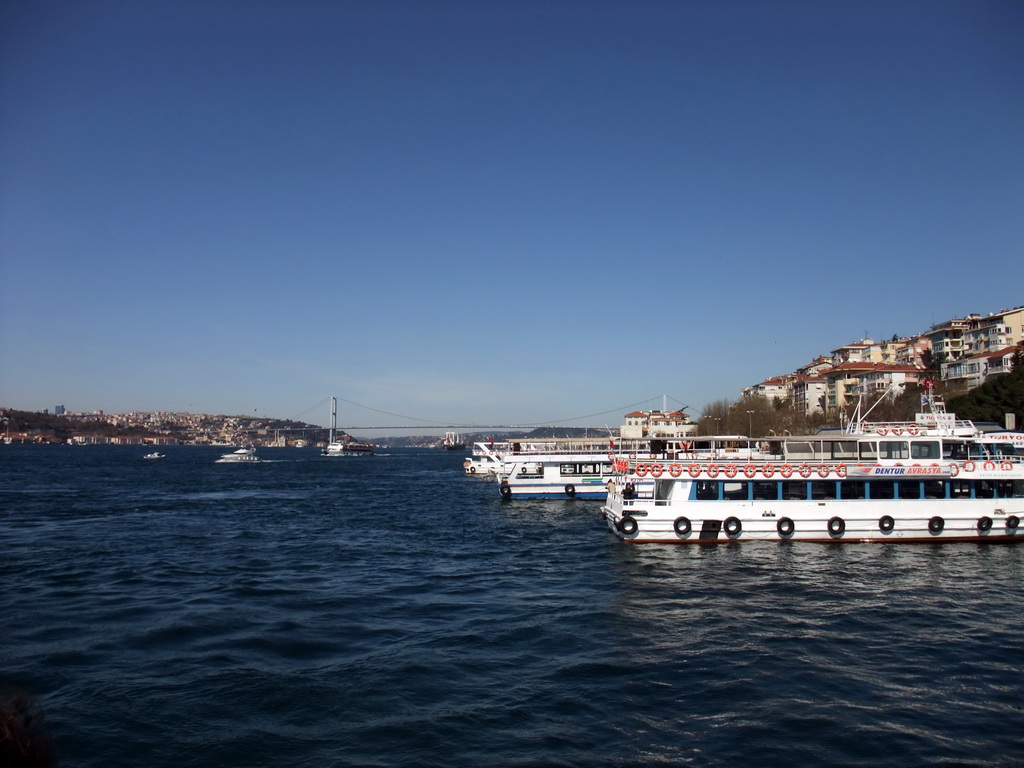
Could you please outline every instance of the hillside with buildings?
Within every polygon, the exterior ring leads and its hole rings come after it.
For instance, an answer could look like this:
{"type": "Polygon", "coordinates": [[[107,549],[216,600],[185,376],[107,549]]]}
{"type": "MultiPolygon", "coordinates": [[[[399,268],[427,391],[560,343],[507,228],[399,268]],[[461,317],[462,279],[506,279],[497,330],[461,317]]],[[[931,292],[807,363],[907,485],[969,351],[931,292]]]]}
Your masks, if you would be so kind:
{"type": "Polygon", "coordinates": [[[160,445],[180,444],[201,445],[240,445],[247,444],[273,446],[313,445],[327,441],[328,429],[300,422],[263,417],[232,416],[166,412],[132,412],[116,414],[67,412],[63,406],[57,406],[54,413],[0,409],[4,440],[8,442],[44,442],[90,444],[137,444],[160,445]]]}
{"type": "Polygon", "coordinates": [[[894,337],[886,341],[865,339],[838,347],[790,373],[774,376],[744,389],[741,394],[742,401],[760,396],[770,401],[790,403],[796,413],[805,417],[842,411],[862,397],[874,399],[887,392],[901,393],[909,385],[919,385],[926,380],[933,382],[948,396],[968,391],[1012,370],[1024,351],[1024,306],[985,315],[974,314],[933,325],[927,332],[911,337],[894,337]]]}

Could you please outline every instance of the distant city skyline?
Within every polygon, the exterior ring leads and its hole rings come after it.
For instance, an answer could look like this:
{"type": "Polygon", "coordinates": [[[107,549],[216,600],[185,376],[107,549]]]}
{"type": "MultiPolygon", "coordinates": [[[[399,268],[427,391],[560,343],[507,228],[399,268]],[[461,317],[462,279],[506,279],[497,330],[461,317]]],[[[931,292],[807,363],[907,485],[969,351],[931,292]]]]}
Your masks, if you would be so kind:
{"type": "Polygon", "coordinates": [[[88,0],[76,3],[39,0],[0,5],[0,404],[13,408],[265,414],[290,419],[332,394],[346,399],[339,425],[394,413],[442,424],[578,422],[668,394],[694,412],[857,338],[916,334],[945,319],[1020,304],[1024,141],[1023,4],[988,0],[664,3],[657,0],[495,4],[461,0],[269,3],[88,0]]]}

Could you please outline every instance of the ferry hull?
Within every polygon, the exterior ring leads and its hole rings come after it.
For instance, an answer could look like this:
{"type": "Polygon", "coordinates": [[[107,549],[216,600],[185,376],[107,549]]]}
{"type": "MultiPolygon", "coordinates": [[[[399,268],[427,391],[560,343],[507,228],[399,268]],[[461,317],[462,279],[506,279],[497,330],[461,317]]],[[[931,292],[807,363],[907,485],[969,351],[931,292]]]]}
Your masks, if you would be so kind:
{"type": "Polygon", "coordinates": [[[1024,504],[1014,499],[994,499],[978,504],[979,500],[960,502],[949,500],[867,502],[871,509],[857,509],[849,503],[787,502],[770,508],[748,503],[713,502],[715,510],[701,510],[695,505],[677,505],[665,514],[646,506],[632,507],[613,502],[602,509],[610,531],[624,541],[634,543],[714,544],[747,541],[807,541],[827,543],[850,542],[884,543],[985,542],[1011,543],[1024,540],[1024,504]]]}

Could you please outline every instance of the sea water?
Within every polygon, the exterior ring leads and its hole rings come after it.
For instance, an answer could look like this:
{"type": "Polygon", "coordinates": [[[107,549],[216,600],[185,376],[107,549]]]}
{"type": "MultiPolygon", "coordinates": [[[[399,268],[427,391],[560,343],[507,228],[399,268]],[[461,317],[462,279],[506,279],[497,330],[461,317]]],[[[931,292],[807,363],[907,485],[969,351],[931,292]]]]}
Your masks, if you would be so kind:
{"type": "Polygon", "coordinates": [[[313,449],[261,449],[261,464],[216,464],[221,449],[170,447],[162,460],[144,460],[142,447],[0,446],[0,689],[25,691],[39,701],[62,765],[87,767],[560,766],[1020,765],[1024,754],[1024,616],[1021,597],[1024,548],[1018,545],[742,543],[708,547],[624,544],[606,530],[597,501],[501,501],[496,484],[462,474],[462,454],[423,450],[389,450],[370,458],[322,458],[313,449]]]}

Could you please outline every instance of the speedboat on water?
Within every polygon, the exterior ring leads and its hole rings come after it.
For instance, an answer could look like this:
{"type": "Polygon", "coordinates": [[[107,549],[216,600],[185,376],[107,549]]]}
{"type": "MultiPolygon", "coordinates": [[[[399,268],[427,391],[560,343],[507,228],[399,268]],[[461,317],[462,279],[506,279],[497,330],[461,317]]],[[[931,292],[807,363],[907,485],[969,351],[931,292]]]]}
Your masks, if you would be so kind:
{"type": "Polygon", "coordinates": [[[254,463],[262,461],[256,454],[254,447],[242,447],[231,453],[223,454],[217,459],[215,463],[254,463]]]}
{"type": "Polygon", "coordinates": [[[849,427],[807,436],[774,436],[762,439],[760,455],[733,459],[721,455],[659,461],[620,452],[612,461],[615,475],[602,511],[610,531],[626,542],[705,543],[744,541],[895,542],[1019,541],[1024,538],[1019,526],[1024,513],[1024,460],[1009,441],[993,439],[969,421],[960,421],[945,412],[941,402],[930,402],[930,412],[918,414],[914,422],[880,423],[852,420],[849,427]]]}
{"type": "Polygon", "coordinates": [[[142,457],[147,460],[153,460],[165,458],[165,455],[161,454],[157,452],[147,454],[142,457]]]}

